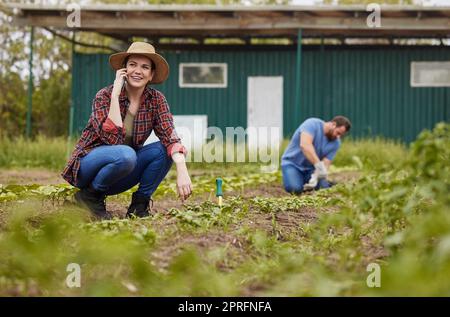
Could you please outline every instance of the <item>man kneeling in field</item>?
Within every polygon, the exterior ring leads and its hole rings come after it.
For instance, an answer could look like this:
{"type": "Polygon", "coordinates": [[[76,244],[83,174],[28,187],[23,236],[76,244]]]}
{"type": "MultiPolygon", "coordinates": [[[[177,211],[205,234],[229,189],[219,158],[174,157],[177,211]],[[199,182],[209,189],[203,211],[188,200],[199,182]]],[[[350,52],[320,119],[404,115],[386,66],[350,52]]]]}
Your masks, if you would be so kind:
{"type": "Polygon", "coordinates": [[[340,146],[340,137],[344,136],[351,128],[351,123],[349,119],[343,116],[336,116],[330,121],[326,122],[317,118],[310,118],[304,121],[295,132],[291,140],[282,157],[282,163],[281,163],[284,187],[287,192],[294,193],[300,193],[304,190],[326,188],[330,187],[327,177],[328,170],[340,146]]]}

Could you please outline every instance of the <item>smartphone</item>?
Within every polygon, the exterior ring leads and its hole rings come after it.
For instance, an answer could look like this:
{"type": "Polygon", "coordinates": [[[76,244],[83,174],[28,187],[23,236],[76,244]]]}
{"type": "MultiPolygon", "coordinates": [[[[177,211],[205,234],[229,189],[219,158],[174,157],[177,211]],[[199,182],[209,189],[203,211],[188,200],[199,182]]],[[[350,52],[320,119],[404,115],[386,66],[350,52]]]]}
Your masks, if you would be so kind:
{"type": "MultiPolygon", "coordinates": [[[[123,81],[122,88],[125,84],[126,86],[127,80],[127,79],[125,76],[123,81]]],[[[126,69],[126,64],[125,63],[122,65],[124,69],[125,67],[126,69]]]]}

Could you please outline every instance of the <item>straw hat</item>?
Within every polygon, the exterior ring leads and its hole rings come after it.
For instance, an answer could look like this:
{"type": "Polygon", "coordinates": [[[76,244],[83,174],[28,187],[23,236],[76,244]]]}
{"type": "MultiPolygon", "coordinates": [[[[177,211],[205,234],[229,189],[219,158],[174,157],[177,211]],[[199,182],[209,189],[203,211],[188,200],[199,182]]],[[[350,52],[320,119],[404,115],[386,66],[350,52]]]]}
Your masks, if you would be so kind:
{"type": "Polygon", "coordinates": [[[164,82],[168,78],[169,72],[169,66],[166,60],[160,55],[155,52],[155,48],[150,44],[143,42],[133,42],[130,46],[126,52],[121,52],[110,55],[109,60],[111,67],[115,70],[125,67],[123,65],[124,60],[129,56],[135,54],[142,55],[147,57],[153,61],[155,65],[155,72],[153,77],[150,83],[156,84],[164,82]]]}

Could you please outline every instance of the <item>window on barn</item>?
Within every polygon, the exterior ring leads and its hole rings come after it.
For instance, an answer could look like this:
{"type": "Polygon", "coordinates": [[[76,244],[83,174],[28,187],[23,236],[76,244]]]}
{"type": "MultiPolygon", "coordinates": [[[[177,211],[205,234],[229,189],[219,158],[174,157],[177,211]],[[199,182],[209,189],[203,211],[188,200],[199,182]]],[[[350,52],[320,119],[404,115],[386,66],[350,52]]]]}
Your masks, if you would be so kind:
{"type": "Polygon", "coordinates": [[[411,62],[411,87],[450,87],[450,62],[411,62]]]}
{"type": "Polygon", "coordinates": [[[209,88],[227,88],[227,63],[179,63],[179,86],[182,87],[209,88]]]}

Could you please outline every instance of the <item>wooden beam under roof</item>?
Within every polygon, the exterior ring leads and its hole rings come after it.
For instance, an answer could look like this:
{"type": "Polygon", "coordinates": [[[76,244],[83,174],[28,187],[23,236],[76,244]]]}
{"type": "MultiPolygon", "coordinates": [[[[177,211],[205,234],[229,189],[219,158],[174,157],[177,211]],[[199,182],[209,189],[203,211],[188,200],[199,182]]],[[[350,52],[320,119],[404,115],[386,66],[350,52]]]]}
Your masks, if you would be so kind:
{"type": "MultiPolygon", "coordinates": [[[[285,36],[295,36],[299,28],[303,29],[303,36],[329,36],[330,34],[338,36],[362,36],[383,37],[387,36],[444,37],[450,36],[450,7],[392,6],[381,6],[381,28],[369,28],[366,22],[368,14],[364,5],[334,6],[245,6],[241,5],[223,6],[201,5],[100,5],[81,6],[81,27],[76,31],[91,31],[103,34],[114,34],[116,38],[128,38],[145,34],[151,36],[162,36],[166,35],[183,37],[196,36],[234,36],[247,37],[252,35],[285,36]]],[[[0,7],[14,17],[13,23],[20,26],[37,26],[69,30],[65,22],[69,13],[64,5],[42,6],[10,3],[0,7]]]]}

